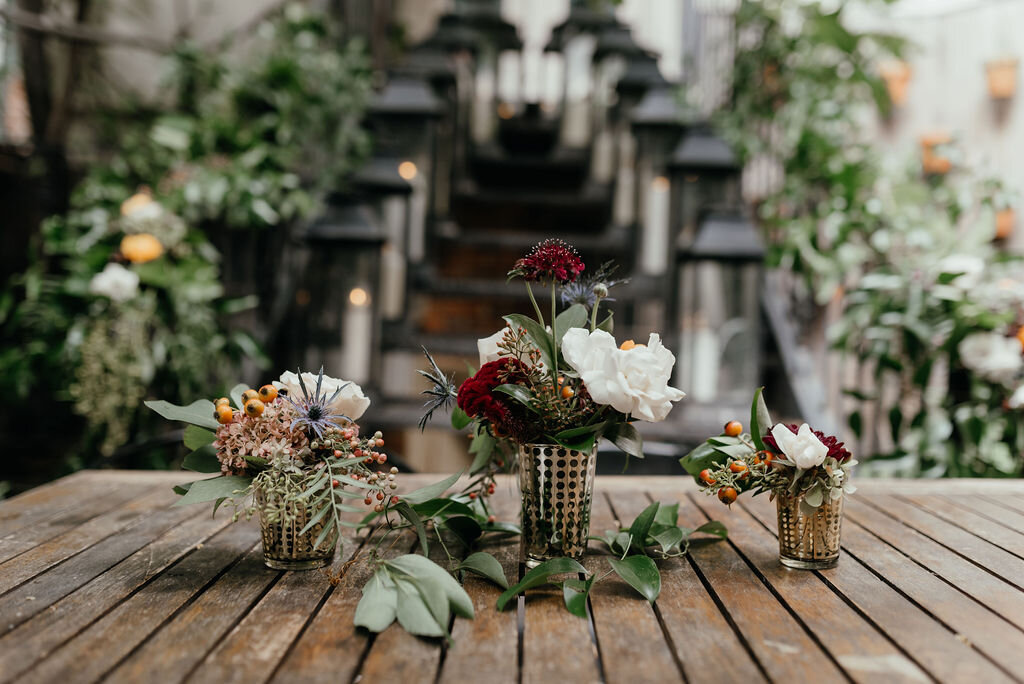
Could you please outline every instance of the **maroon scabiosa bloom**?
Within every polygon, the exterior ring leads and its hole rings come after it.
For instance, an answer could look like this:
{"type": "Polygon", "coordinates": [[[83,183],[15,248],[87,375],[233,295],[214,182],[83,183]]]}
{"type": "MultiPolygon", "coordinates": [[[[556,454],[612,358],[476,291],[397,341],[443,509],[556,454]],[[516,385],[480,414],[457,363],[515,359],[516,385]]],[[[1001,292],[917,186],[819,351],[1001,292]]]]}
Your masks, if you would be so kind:
{"type": "Polygon", "coordinates": [[[575,281],[585,268],[583,261],[573,247],[558,239],[547,239],[535,246],[527,255],[516,262],[513,269],[508,273],[508,278],[521,277],[528,282],[541,282],[548,283],[554,281],[564,285],[575,281]]]}
{"type": "MultiPolygon", "coordinates": [[[[845,462],[853,456],[844,446],[844,442],[839,442],[835,436],[827,436],[819,430],[812,430],[813,433],[828,449],[827,457],[835,458],[840,464],[845,462]]],[[[769,431],[762,436],[762,440],[767,448],[774,453],[781,455],[783,454],[776,441],[769,431]]],[[[790,424],[785,426],[796,435],[800,427],[794,424],[790,424]]]]}

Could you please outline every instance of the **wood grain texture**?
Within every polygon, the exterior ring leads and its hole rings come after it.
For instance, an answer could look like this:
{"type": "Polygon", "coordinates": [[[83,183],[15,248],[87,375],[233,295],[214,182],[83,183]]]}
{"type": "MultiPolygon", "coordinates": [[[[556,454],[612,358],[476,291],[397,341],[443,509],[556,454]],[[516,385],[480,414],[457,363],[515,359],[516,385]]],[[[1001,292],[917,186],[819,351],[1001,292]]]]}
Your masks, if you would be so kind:
{"type": "MultiPolygon", "coordinates": [[[[744,498],[732,511],[698,494],[690,477],[599,477],[591,531],[628,524],[652,499],[681,502],[681,523],[693,528],[713,516],[730,527],[730,541],[694,544],[690,557],[660,561],[663,592],[654,608],[612,574],[592,592],[589,620],[567,614],[559,590],[541,588],[528,592],[520,625],[515,607],[496,613],[497,586],[471,574],[464,580],[478,617],[452,620],[453,644],[410,636],[396,625],[376,636],[354,627],[351,618],[373,566],[361,560],[348,565],[335,586],[322,573],[282,573],[264,568],[256,521],[229,524],[227,515],[210,518],[209,507],[171,508],[170,484],[188,480],[188,473],[99,471],[80,473],[0,503],[0,682],[332,682],[587,682],[746,681],[1019,682],[1024,663],[1024,485],[1019,481],[922,482],[858,481],[860,492],[849,500],[843,532],[843,555],[837,568],[816,572],[790,571],[778,564],[774,505],[763,498],[744,498]]],[[[519,577],[518,538],[486,542],[511,579],[519,577]]],[[[501,519],[518,519],[517,490],[506,477],[491,502],[501,519]]],[[[591,571],[606,572],[607,556],[593,546],[584,563],[591,571]]],[[[405,492],[442,478],[430,474],[402,476],[405,492]]],[[[414,548],[409,533],[385,554],[398,555],[414,548]]],[[[339,563],[360,549],[361,538],[350,537],[339,563]]],[[[438,544],[433,544],[433,558],[445,559],[438,544]]],[[[457,558],[468,551],[453,545],[457,558]]]]}

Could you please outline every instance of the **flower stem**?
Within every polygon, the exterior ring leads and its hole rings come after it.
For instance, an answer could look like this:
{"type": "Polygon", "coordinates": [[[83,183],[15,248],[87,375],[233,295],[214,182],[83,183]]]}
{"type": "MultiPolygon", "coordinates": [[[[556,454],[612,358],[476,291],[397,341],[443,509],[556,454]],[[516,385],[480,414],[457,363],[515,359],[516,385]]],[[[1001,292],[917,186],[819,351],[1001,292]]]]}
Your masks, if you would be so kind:
{"type": "Polygon", "coordinates": [[[556,400],[559,396],[558,369],[558,356],[559,352],[555,321],[556,319],[556,301],[557,289],[556,282],[552,279],[551,286],[551,319],[552,337],[554,352],[552,375],[556,400]]]}
{"type": "Polygon", "coordinates": [[[529,281],[525,281],[526,287],[529,298],[534,308],[538,321],[542,328],[545,326],[544,319],[534,295],[529,281]]]}
{"type": "Polygon", "coordinates": [[[597,296],[593,305],[591,313],[590,328],[590,332],[595,332],[597,323],[598,312],[600,305],[601,297],[597,296]]]}

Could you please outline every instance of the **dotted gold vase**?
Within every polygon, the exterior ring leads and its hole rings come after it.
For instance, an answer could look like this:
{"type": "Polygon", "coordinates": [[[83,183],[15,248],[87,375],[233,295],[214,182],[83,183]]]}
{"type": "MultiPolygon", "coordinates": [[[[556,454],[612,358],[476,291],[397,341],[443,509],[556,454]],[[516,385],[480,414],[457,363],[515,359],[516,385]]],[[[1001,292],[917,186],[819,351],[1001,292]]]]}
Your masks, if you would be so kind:
{"type": "Polygon", "coordinates": [[[314,544],[324,528],[323,520],[318,521],[308,531],[303,531],[316,511],[300,503],[278,501],[273,494],[257,488],[254,493],[255,504],[260,518],[265,565],[276,570],[308,570],[327,566],[333,559],[338,537],[337,527],[318,545],[314,544]]]}
{"type": "Polygon", "coordinates": [[[521,560],[531,569],[546,560],[557,557],[582,558],[587,546],[597,451],[596,445],[588,451],[578,451],[551,444],[524,444],[519,446],[519,476],[522,501],[521,514],[521,560]]]}
{"type": "Polygon", "coordinates": [[[804,496],[782,492],[776,496],[780,553],[780,561],[784,566],[800,569],[822,569],[834,567],[838,562],[844,497],[824,502],[815,509],[802,504],[804,496]]]}

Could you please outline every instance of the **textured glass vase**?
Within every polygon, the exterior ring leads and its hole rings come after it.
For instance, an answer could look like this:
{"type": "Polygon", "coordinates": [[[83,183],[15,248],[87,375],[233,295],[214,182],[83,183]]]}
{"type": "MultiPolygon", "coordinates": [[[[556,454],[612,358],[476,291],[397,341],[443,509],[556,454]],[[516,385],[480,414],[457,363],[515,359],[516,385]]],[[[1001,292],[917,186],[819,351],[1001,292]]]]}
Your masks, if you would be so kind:
{"type": "Polygon", "coordinates": [[[519,446],[519,476],[522,501],[521,514],[521,558],[529,569],[546,560],[557,557],[581,558],[587,547],[597,452],[596,445],[588,451],[579,451],[552,444],[524,444],[519,446]]]}
{"type": "Polygon", "coordinates": [[[333,559],[338,536],[337,528],[333,529],[317,547],[314,543],[324,529],[324,520],[320,520],[307,531],[303,531],[316,511],[300,503],[292,502],[283,503],[268,499],[275,495],[256,488],[254,495],[261,525],[265,565],[276,570],[308,570],[327,566],[333,559]]]}
{"type": "Polygon", "coordinates": [[[804,496],[782,492],[776,496],[778,519],[778,534],[781,563],[788,567],[800,569],[821,569],[833,567],[837,564],[840,552],[840,540],[844,497],[834,500],[825,501],[816,508],[802,505],[804,496]]]}

